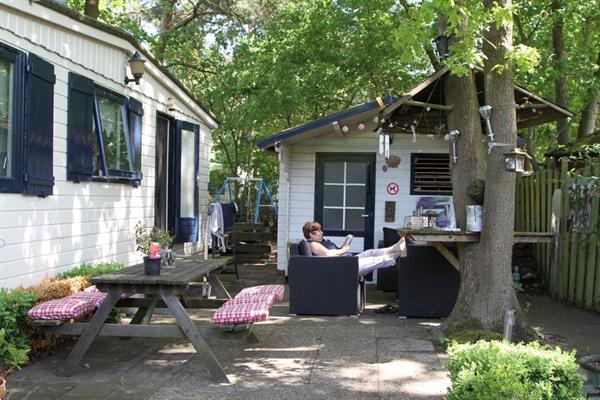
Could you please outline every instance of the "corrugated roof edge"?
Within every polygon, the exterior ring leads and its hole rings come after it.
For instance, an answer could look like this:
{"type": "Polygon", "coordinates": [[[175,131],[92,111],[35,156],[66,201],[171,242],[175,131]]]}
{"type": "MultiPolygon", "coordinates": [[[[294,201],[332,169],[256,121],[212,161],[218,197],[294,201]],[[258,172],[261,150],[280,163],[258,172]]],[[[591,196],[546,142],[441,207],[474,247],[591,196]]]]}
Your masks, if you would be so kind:
{"type": "Polygon", "coordinates": [[[152,54],[145,50],[135,38],[127,32],[86,16],[76,11],[56,3],[50,0],[37,0],[36,3],[60,13],[87,25],[91,26],[106,32],[124,39],[128,41],[150,61],[163,73],[171,80],[205,112],[214,120],[217,125],[221,122],[215,117],[213,113],[204,106],[175,76],[164,67],[160,63],[152,54]]]}
{"type": "MultiPolygon", "coordinates": [[[[340,112],[315,120],[309,122],[280,132],[257,141],[257,146],[262,149],[273,143],[295,136],[320,127],[338,120],[350,117],[354,115],[359,114],[380,106],[377,100],[372,100],[358,105],[340,112]]],[[[386,106],[396,101],[396,97],[392,96],[382,96],[381,98],[386,106]]]]}

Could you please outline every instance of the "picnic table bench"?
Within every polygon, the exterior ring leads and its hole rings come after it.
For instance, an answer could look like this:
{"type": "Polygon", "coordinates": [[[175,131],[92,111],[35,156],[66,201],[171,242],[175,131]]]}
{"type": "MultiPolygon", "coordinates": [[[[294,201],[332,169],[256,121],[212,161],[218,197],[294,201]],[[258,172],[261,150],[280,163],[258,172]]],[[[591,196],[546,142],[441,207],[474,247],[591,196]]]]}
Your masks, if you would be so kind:
{"type": "Polygon", "coordinates": [[[63,368],[57,372],[68,377],[75,372],[91,344],[98,335],[124,337],[167,338],[187,338],[199,353],[212,378],[218,382],[229,382],[221,364],[212,351],[201,333],[203,329],[196,326],[187,314],[186,307],[218,306],[231,298],[216,274],[232,261],[232,257],[221,257],[202,261],[198,256],[189,256],[178,260],[175,267],[161,269],[160,275],[154,276],[145,275],[143,264],[125,268],[117,272],[94,277],[91,281],[101,291],[107,295],[89,323],[64,323],[64,321],[39,321],[35,324],[44,325],[47,332],[58,334],[81,335],[79,340],[66,359],[63,368]],[[115,306],[134,306],[138,308],[129,325],[119,324],[105,324],[106,319],[115,306]],[[220,300],[205,300],[189,298],[189,287],[204,277],[211,284],[214,292],[220,300]],[[150,320],[155,308],[166,306],[176,319],[177,326],[151,325],[150,320]],[[143,294],[145,298],[133,298],[123,299],[123,294],[143,294]]]}

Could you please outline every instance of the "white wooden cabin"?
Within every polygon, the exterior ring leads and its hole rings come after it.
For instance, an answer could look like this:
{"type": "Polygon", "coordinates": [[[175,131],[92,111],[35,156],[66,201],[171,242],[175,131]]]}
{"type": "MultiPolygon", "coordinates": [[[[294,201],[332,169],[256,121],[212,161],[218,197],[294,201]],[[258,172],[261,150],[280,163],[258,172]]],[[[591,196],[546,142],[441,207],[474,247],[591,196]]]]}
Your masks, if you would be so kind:
{"type": "MultiPolygon", "coordinates": [[[[280,163],[278,225],[278,269],[288,272],[288,244],[298,242],[303,238],[302,227],[306,221],[316,220],[322,224],[325,236],[340,245],[348,232],[355,236],[350,251],[357,252],[376,247],[383,238],[383,227],[397,228],[404,226],[404,217],[413,215],[418,199],[423,196],[452,196],[450,165],[451,144],[444,138],[447,131],[446,113],[451,108],[445,104],[442,81],[449,71],[443,67],[400,98],[383,97],[267,137],[257,143],[260,148],[278,155],[280,163]],[[380,153],[379,132],[388,133],[390,138],[389,160],[380,153]],[[398,165],[392,162],[396,157],[400,160],[398,165]]],[[[515,102],[520,106],[517,113],[518,129],[573,116],[570,112],[515,85],[515,102]]],[[[478,72],[477,81],[480,86],[483,80],[478,72]]]]}
{"type": "Polygon", "coordinates": [[[114,261],[132,264],[141,262],[141,254],[136,252],[133,233],[137,221],[169,229],[185,247],[191,250],[202,241],[200,234],[208,200],[209,162],[212,130],[217,127],[217,120],[185,88],[164,69],[129,35],[48,1],[3,0],[0,4],[0,288],[25,287],[81,264],[114,261]],[[128,61],[137,50],[145,60],[145,72],[138,84],[123,82],[131,73],[128,61]]]}

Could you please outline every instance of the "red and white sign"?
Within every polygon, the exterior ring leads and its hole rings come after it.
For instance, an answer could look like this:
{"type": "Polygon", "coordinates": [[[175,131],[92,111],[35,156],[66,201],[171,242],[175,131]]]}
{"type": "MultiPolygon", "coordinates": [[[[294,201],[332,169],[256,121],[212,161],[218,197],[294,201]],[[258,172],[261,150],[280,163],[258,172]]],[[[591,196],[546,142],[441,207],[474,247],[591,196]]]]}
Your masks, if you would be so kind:
{"type": "Polygon", "coordinates": [[[391,195],[396,195],[399,191],[399,185],[395,183],[391,182],[393,183],[389,183],[386,188],[388,194],[391,195]]]}

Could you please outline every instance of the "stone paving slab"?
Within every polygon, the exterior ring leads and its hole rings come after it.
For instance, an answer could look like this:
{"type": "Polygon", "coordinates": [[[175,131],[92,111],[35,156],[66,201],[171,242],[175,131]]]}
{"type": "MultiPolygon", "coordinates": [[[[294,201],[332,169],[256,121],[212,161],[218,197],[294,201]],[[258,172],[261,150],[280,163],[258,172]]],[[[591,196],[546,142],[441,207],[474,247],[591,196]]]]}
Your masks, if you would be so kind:
{"type": "MultiPolygon", "coordinates": [[[[210,319],[214,310],[197,310],[190,314],[196,324],[215,327],[206,334],[206,339],[231,380],[231,384],[220,384],[213,382],[192,345],[185,340],[97,338],[84,358],[82,367],[73,377],[61,377],[54,374],[68,353],[67,349],[44,361],[34,364],[11,376],[9,380],[9,400],[32,399],[70,400],[75,399],[153,399],[252,400],[276,399],[289,400],[337,399],[362,400],[420,398],[418,399],[441,398],[448,384],[445,372],[429,341],[430,324],[436,324],[440,321],[402,320],[392,314],[375,314],[374,310],[392,300],[393,294],[377,294],[376,298],[359,318],[312,316],[290,317],[288,304],[285,300],[272,307],[269,320],[252,327],[261,343],[247,343],[244,332],[230,333],[213,326],[210,319]]],[[[233,293],[250,283],[275,283],[280,276],[258,269],[261,275],[254,279],[245,278],[229,287],[233,293]]],[[[158,324],[173,324],[173,318],[166,313],[158,313],[152,321],[158,324]]]]}

